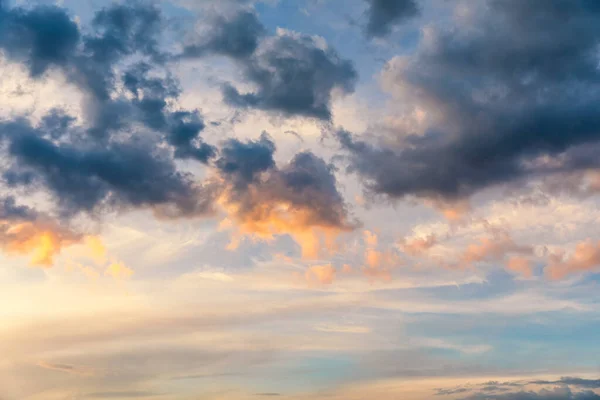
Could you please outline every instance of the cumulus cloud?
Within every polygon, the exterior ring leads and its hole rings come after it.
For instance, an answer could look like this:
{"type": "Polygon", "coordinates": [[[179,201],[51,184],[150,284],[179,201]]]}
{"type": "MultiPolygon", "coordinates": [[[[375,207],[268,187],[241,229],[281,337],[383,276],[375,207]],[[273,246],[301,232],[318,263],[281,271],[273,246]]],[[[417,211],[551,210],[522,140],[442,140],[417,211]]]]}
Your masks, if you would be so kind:
{"type": "Polygon", "coordinates": [[[190,40],[190,43],[185,44],[182,57],[198,57],[208,54],[216,54],[228,56],[237,59],[243,59],[252,55],[257,48],[261,39],[266,33],[266,29],[258,19],[256,13],[248,10],[241,10],[231,15],[227,16],[219,15],[214,18],[206,32],[201,32],[197,38],[195,34],[190,40]]]}
{"type": "Polygon", "coordinates": [[[222,90],[224,99],[230,105],[241,108],[259,109],[286,116],[300,116],[327,120],[331,119],[331,101],[334,90],[338,90],[342,93],[352,93],[358,76],[352,62],[343,58],[321,38],[280,29],[273,35],[268,35],[266,30],[253,11],[240,10],[232,15],[215,17],[209,26],[203,30],[207,33],[191,40],[193,42],[185,46],[181,58],[199,57],[211,54],[227,56],[235,60],[242,71],[247,83],[255,87],[249,91],[241,92],[234,84],[225,83],[222,90]]]}
{"type": "Polygon", "coordinates": [[[571,274],[594,271],[600,267],[600,242],[596,242],[589,240],[578,244],[570,256],[563,253],[554,253],[549,256],[549,262],[545,269],[546,275],[552,279],[561,279],[571,274]]]}
{"type": "Polygon", "coordinates": [[[52,266],[55,256],[59,255],[63,248],[81,242],[83,236],[59,224],[50,218],[26,206],[18,205],[13,197],[9,196],[0,200],[0,246],[7,254],[24,255],[29,255],[31,264],[36,266],[47,267],[52,266]]]}
{"type": "Polygon", "coordinates": [[[351,219],[345,202],[337,188],[337,183],[332,166],[310,152],[301,152],[296,155],[286,164],[280,167],[276,165],[273,156],[275,145],[268,135],[264,134],[257,140],[244,142],[236,139],[230,139],[223,145],[220,158],[216,160],[217,175],[214,180],[215,190],[219,193],[217,202],[227,213],[229,220],[234,221],[239,235],[249,235],[268,240],[275,235],[290,234],[301,245],[304,257],[315,258],[320,254],[323,247],[331,247],[336,236],[343,232],[354,229],[355,223],[351,219]]]}
{"type": "Polygon", "coordinates": [[[455,24],[427,27],[414,53],[396,57],[389,61],[382,74],[383,85],[394,95],[399,115],[418,111],[423,115],[424,127],[422,132],[403,131],[380,137],[378,142],[362,139],[343,131],[338,133],[338,139],[349,155],[350,170],[359,173],[371,193],[382,194],[395,199],[411,196],[433,199],[462,199],[494,185],[518,184],[531,179],[563,173],[598,168],[597,158],[585,156],[583,148],[596,145],[600,139],[600,119],[596,110],[599,77],[597,48],[600,38],[599,9],[595,3],[585,0],[570,1],[554,0],[544,2],[511,0],[478,2],[471,7],[469,21],[458,20],[455,24]]]}
{"type": "Polygon", "coordinates": [[[437,237],[432,234],[425,237],[420,237],[404,240],[400,245],[402,250],[407,254],[413,256],[419,256],[427,252],[431,248],[437,244],[437,237]]]}
{"type": "MultiPolygon", "coordinates": [[[[6,153],[6,167],[2,174],[5,186],[16,193],[42,193],[50,196],[52,211],[66,222],[83,214],[97,217],[106,212],[146,208],[161,218],[209,216],[219,207],[226,210],[231,220],[239,226],[240,235],[250,234],[264,238],[290,233],[302,244],[304,254],[314,257],[341,232],[353,229],[344,201],[337,189],[333,167],[310,152],[300,152],[286,165],[278,168],[273,161],[274,144],[267,137],[255,142],[225,141],[221,149],[206,143],[201,137],[206,125],[200,111],[177,106],[182,90],[169,65],[182,57],[195,57],[207,54],[221,54],[237,59],[248,80],[257,86],[256,92],[241,95],[230,85],[228,100],[244,107],[249,106],[295,115],[329,118],[329,105],[334,88],[352,91],[356,75],[352,63],[342,59],[319,38],[282,31],[270,37],[253,12],[243,11],[215,18],[211,29],[185,46],[179,58],[160,47],[160,37],[167,32],[167,21],[155,5],[137,1],[125,4],[113,4],[96,12],[88,29],[80,28],[66,10],[55,6],[25,8],[2,6],[0,13],[2,36],[0,47],[11,62],[24,63],[33,79],[43,79],[51,68],[60,73],[83,94],[82,115],[78,119],[61,109],[53,109],[37,124],[24,117],[0,121],[0,140],[6,153]],[[209,167],[214,178],[200,183],[192,173],[180,172],[175,159],[195,160],[209,167]],[[19,36],[24,40],[7,40],[19,36]]],[[[50,237],[57,245],[62,239],[50,237]]]]}
{"type": "Polygon", "coordinates": [[[223,87],[224,100],[232,106],[254,108],[282,114],[286,116],[303,116],[326,120],[331,118],[331,101],[333,89],[338,89],[343,93],[353,92],[357,76],[352,62],[341,58],[336,51],[319,38],[287,31],[279,30],[276,35],[265,38],[253,54],[242,63],[245,79],[256,86],[256,90],[242,94],[234,85],[227,84],[223,87]]]}
{"type": "Polygon", "coordinates": [[[380,37],[385,36],[390,33],[394,25],[399,24],[408,19],[417,15],[420,10],[415,0],[366,0],[368,4],[367,14],[368,20],[366,28],[366,32],[369,37],[380,37]]]}

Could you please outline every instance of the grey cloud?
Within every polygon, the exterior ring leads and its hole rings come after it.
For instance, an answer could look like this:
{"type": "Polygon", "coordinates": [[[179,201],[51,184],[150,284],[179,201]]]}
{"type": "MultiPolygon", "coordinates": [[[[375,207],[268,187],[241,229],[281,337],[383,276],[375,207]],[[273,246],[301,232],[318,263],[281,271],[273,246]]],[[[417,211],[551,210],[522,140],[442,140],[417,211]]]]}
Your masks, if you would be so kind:
{"type": "Polygon", "coordinates": [[[408,196],[462,198],[494,185],[515,184],[532,178],[598,167],[598,160],[572,151],[575,146],[596,144],[600,139],[600,117],[596,105],[600,99],[600,76],[597,47],[600,42],[600,8],[595,2],[584,0],[516,1],[490,1],[476,4],[472,22],[460,26],[433,29],[414,54],[396,58],[389,63],[383,75],[388,88],[398,96],[399,107],[424,111],[427,125],[423,136],[400,131],[397,138],[382,138],[380,143],[368,142],[343,131],[337,135],[343,147],[349,154],[350,169],[362,176],[369,191],[395,198],[408,196]]]}
{"type": "Polygon", "coordinates": [[[393,26],[398,24],[412,17],[416,16],[419,12],[419,8],[415,0],[366,0],[368,4],[367,17],[368,15],[368,22],[366,28],[366,32],[369,37],[381,37],[389,34],[393,26]]]}
{"type": "Polygon", "coordinates": [[[275,146],[267,134],[263,134],[259,140],[243,142],[233,138],[225,143],[221,151],[222,155],[215,163],[227,186],[224,190],[228,193],[229,198],[238,205],[237,212],[239,218],[243,219],[247,217],[260,218],[260,209],[282,203],[289,204],[294,211],[307,211],[303,224],[347,229],[352,228],[345,202],[338,190],[333,167],[310,152],[300,152],[286,165],[279,167],[275,164],[273,157],[275,146]]]}
{"type": "Polygon", "coordinates": [[[201,202],[202,196],[192,182],[190,177],[177,171],[174,164],[168,158],[138,142],[112,144],[107,146],[96,146],[78,147],[67,144],[56,144],[42,137],[44,134],[23,121],[0,125],[0,133],[9,143],[9,153],[13,161],[10,171],[14,184],[40,185],[50,190],[59,206],[63,215],[72,215],[82,211],[91,212],[102,206],[118,208],[151,206],[165,207],[178,214],[190,215],[207,212],[209,201],[201,202]],[[28,177],[25,182],[19,181],[20,176],[28,177]]]}
{"type": "Polygon", "coordinates": [[[574,386],[591,389],[600,389],[600,379],[588,379],[573,377],[563,377],[559,380],[551,381],[543,380],[539,380],[528,382],[531,384],[545,385],[556,384],[560,384],[574,386]]]}
{"type": "Polygon", "coordinates": [[[266,29],[251,11],[241,10],[232,16],[226,17],[221,16],[214,19],[208,35],[185,47],[181,57],[197,57],[209,54],[217,54],[229,56],[237,62],[248,82],[256,86],[255,90],[243,93],[230,83],[223,84],[223,93],[224,101],[235,107],[244,108],[259,109],[288,116],[302,116],[328,120],[332,117],[330,107],[332,92],[336,88],[345,93],[353,92],[357,77],[357,73],[351,61],[341,58],[336,51],[313,37],[301,34],[282,32],[270,36],[266,35],[266,29]]]}
{"type": "Polygon", "coordinates": [[[530,391],[524,391],[512,393],[494,394],[480,393],[472,395],[463,399],[464,400],[596,400],[600,399],[600,395],[597,394],[591,391],[584,391],[574,392],[567,387],[559,387],[549,390],[544,389],[538,392],[530,391]]]}
{"type": "Polygon", "coordinates": [[[332,91],[337,88],[346,94],[353,91],[358,76],[352,62],[341,58],[333,48],[321,46],[315,38],[305,35],[289,33],[282,33],[263,40],[254,54],[241,64],[246,78],[258,88],[254,91],[240,93],[236,87],[226,83],[223,89],[224,101],[234,106],[245,108],[255,108],[290,116],[303,116],[326,120],[331,119],[331,111],[330,107],[332,91]]]}
{"type": "Polygon", "coordinates": [[[235,58],[240,59],[250,56],[256,49],[262,36],[266,34],[266,29],[258,19],[255,13],[247,10],[242,10],[229,17],[221,16],[215,17],[211,24],[211,28],[207,35],[203,35],[184,47],[183,57],[198,57],[210,53],[225,55],[235,58]]]}

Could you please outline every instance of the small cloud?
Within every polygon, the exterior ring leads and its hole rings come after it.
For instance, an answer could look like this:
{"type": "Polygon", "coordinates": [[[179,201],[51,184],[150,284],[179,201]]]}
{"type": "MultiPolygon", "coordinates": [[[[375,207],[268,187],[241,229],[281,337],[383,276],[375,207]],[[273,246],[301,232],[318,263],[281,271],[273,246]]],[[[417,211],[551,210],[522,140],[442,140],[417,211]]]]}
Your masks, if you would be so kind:
{"type": "Polygon", "coordinates": [[[131,277],[134,273],[134,271],[126,266],[123,262],[114,262],[109,265],[105,271],[105,276],[110,276],[116,280],[127,279],[131,277]]]}

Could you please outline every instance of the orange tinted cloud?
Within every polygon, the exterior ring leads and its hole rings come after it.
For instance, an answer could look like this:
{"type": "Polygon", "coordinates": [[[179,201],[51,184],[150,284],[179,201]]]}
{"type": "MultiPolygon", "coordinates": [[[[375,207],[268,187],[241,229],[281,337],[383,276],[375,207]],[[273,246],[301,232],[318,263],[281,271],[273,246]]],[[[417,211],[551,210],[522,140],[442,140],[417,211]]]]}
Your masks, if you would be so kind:
{"type": "Polygon", "coordinates": [[[437,239],[435,235],[429,235],[426,237],[421,237],[412,239],[404,242],[399,245],[406,254],[413,256],[417,256],[421,255],[426,252],[432,247],[437,244],[437,239]]]}
{"type": "Polygon", "coordinates": [[[95,236],[85,236],[85,243],[88,249],[90,250],[91,256],[97,264],[102,264],[106,262],[107,254],[106,249],[102,241],[99,237],[95,236]]]}
{"type": "Polygon", "coordinates": [[[311,284],[316,284],[327,285],[332,284],[335,278],[336,274],[336,269],[331,265],[316,265],[308,268],[305,274],[306,280],[311,284]]]}
{"type": "Polygon", "coordinates": [[[113,262],[106,268],[105,273],[106,276],[109,276],[117,280],[126,279],[130,278],[134,273],[132,269],[128,268],[123,262],[113,262]]]}
{"type": "Polygon", "coordinates": [[[307,152],[299,153],[288,163],[281,168],[275,165],[273,158],[274,144],[267,135],[262,135],[259,140],[244,142],[233,140],[228,141],[223,148],[221,157],[216,163],[215,175],[212,180],[213,191],[217,192],[217,203],[227,216],[229,228],[234,230],[231,248],[235,248],[240,237],[247,236],[263,240],[271,240],[280,235],[289,235],[302,247],[302,253],[305,258],[316,258],[336,250],[336,240],[341,233],[355,229],[355,224],[350,221],[345,202],[337,189],[332,167],[311,153],[307,152]]]}
{"type": "Polygon", "coordinates": [[[591,271],[600,268],[600,241],[596,242],[590,240],[577,244],[573,253],[569,257],[562,254],[552,254],[549,259],[549,263],[545,270],[546,275],[551,279],[556,280],[561,279],[571,274],[591,271]]]}
{"type": "Polygon", "coordinates": [[[74,244],[80,241],[81,237],[68,230],[61,228],[54,224],[46,222],[36,221],[15,222],[6,220],[0,222],[0,245],[5,252],[9,254],[29,256],[31,265],[46,267],[51,267],[54,262],[54,258],[60,253],[63,248],[74,244]]]}
{"type": "Polygon", "coordinates": [[[479,242],[469,245],[460,258],[460,263],[466,266],[471,266],[476,263],[486,261],[497,261],[502,260],[507,254],[516,254],[529,255],[533,253],[533,249],[528,246],[523,246],[516,244],[512,238],[505,232],[496,232],[493,236],[481,238],[479,242]]]}
{"type": "Polygon", "coordinates": [[[364,259],[365,267],[363,271],[365,275],[373,279],[378,278],[386,280],[391,280],[391,274],[390,270],[400,262],[396,254],[391,250],[380,250],[378,236],[373,232],[366,230],[363,233],[363,237],[365,246],[364,259]]]}
{"type": "Polygon", "coordinates": [[[532,277],[533,273],[532,265],[530,260],[524,257],[515,256],[517,257],[511,257],[508,261],[506,267],[510,271],[519,274],[526,278],[532,277]]]}

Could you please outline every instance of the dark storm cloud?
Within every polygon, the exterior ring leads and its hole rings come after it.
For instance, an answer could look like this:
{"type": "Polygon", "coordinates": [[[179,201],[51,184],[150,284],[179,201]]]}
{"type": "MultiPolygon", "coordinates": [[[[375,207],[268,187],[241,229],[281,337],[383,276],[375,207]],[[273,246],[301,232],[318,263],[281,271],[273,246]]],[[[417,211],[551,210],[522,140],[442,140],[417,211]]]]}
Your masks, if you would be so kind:
{"type": "Polygon", "coordinates": [[[304,116],[327,120],[331,118],[330,104],[333,90],[337,88],[346,93],[354,91],[357,74],[352,62],[341,58],[334,49],[321,45],[315,38],[305,35],[289,33],[282,33],[266,38],[252,56],[242,62],[245,78],[257,87],[256,91],[241,93],[233,86],[228,84],[223,87],[224,100],[231,105],[239,107],[255,108],[282,114],[288,116],[304,116]]]}
{"type": "Polygon", "coordinates": [[[600,8],[596,2],[585,0],[515,0],[499,1],[492,0],[475,6],[473,20],[461,27],[433,29],[423,40],[414,55],[393,59],[382,74],[387,86],[409,112],[424,112],[427,128],[423,135],[412,135],[408,132],[399,132],[397,138],[382,138],[381,143],[366,142],[342,131],[337,136],[350,155],[350,169],[360,174],[372,192],[398,198],[406,196],[462,198],[493,185],[515,183],[531,178],[598,167],[598,158],[578,156],[582,153],[571,151],[577,146],[594,144],[600,140],[600,115],[597,104],[600,100],[600,77],[598,50],[600,42],[600,8]]]}
{"type": "Polygon", "coordinates": [[[255,51],[258,46],[260,40],[267,31],[257,18],[255,13],[249,11],[243,10],[229,17],[218,16],[212,21],[210,31],[205,35],[197,39],[198,43],[192,43],[185,46],[183,57],[198,57],[210,53],[224,55],[239,59],[248,57],[255,51]]]}
{"type": "Polygon", "coordinates": [[[390,33],[393,26],[417,15],[419,11],[417,3],[413,0],[365,0],[369,3],[367,12],[368,20],[366,28],[367,35],[371,37],[381,37],[390,33]]]}

